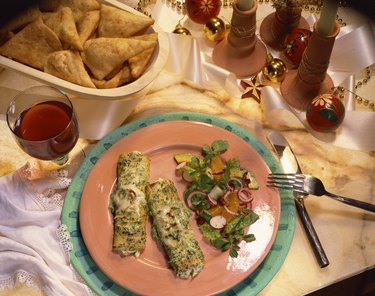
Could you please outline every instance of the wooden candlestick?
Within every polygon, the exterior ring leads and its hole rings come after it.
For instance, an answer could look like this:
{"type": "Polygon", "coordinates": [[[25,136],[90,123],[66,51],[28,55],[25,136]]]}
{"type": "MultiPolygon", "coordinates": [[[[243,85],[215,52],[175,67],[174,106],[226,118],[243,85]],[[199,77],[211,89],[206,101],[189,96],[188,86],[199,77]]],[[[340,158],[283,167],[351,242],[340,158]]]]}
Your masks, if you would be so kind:
{"type": "Polygon", "coordinates": [[[302,7],[298,6],[291,2],[284,7],[277,7],[275,12],[268,15],[262,22],[260,26],[260,35],[262,39],[267,45],[276,50],[280,51],[284,49],[284,45],[285,37],[295,28],[311,29],[309,25],[305,18],[301,16],[302,11],[302,7]]]}
{"type": "Polygon", "coordinates": [[[319,33],[317,29],[318,25],[316,22],[314,25],[314,30],[310,38],[309,42],[303,55],[302,60],[297,70],[289,70],[284,80],[280,86],[281,93],[288,104],[300,110],[305,111],[307,107],[316,96],[320,94],[332,92],[333,82],[331,78],[327,73],[329,62],[335,39],[340,30],[339,22],[335,22],[333,33],[328,36],[324,36],[319,33]]]}
{"type": "Polygon", "coordinates": [[[230,31],[226,37],[213,48],[212,58],[215,64],[235,74],[239,78],[244,78],[259,73],[266,63],[267,51],[264,45],[255,34],[256,28],[256,18],[257,2],[253,0],[253,6],[250,10],[244,11],[239,10],[235,4],[233,7],[233,12],[230,31]]]}
{"type": "Polygon", "coordinates": [[[253,6],[253,0],[238,0],[237,6],[239,10],[244,11],[250,10],[253,6]]]}

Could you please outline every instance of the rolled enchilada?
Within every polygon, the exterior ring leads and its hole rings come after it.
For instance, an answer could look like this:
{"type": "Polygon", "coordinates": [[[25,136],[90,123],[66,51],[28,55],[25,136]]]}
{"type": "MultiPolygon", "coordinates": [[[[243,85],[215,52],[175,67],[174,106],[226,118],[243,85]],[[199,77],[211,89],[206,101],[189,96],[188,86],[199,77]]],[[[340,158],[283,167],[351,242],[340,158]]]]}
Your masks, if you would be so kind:
{"type": "Polygon", "coordinates": [[[141,152],[135,151],[128,153],[120,154],[117,165],[117,182],[116,187],[111,195],[109,208],[113,215],[114,222],[113,250],[123,256],[127,256],[131,255],[138,256],[144,250],[146,243],[146,232],[147,210],[147,205],[145,193],[148,185],[150,173],[150,161],[148,157],[144,156],[141,152]]]}
{"type": "Polygon", "coordinates": [[[204,256],[189,224],[189,218],[192,216],[189,210],[185,208],[178,195],[178,193],[172,181],[168,180],[160,179],[158,181],[150,185],[147,190],[147,201],[149,210],[153,220],[152,233],[154,238],[158,240],[162,245],[167,254],[171,266],[179,278],[187,278],[197,275],[202,269],[204,265],[204,256]]]}

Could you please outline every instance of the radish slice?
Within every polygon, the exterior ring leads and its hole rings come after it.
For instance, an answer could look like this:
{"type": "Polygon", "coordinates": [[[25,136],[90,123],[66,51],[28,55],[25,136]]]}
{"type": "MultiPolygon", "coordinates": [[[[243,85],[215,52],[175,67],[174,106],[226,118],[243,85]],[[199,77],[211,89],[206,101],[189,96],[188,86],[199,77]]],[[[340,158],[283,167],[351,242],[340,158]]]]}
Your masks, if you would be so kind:
{"type": "Polygon", "coordinates": [[[177,165],[175,169],[178,170],[179,170],[185,166],[186,166],[187,162],[185,161],[183,162],[181,162],[181,163],[177,165]]]}
{"type": "Polygon", "coordinates": [[[219,215],[210,219],[210,224],[213,228],[218,229],[222,229],[226,224],[227,223],[226,218],[220,215],[219,215]]]}
{"type": "Polygon", "coordinates": [[[238,190],[237,195],[240,200],[240,201],[248,203],[249,202],[253,199],[251,191],[247,188],[245,187],[238,190]]]}

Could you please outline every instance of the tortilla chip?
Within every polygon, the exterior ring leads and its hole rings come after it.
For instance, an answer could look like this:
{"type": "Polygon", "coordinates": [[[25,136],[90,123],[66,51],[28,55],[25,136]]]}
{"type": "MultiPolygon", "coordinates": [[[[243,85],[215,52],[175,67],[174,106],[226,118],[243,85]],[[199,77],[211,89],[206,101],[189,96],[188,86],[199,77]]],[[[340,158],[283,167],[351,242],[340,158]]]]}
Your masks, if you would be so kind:
{"type": "Polygon", "coordinates": [[[130,58],[138,54],[147,49],[155,46],[155,42],[151,41],[146,41],[127,38],[107,38],[102,37],[88,40],[84,45],[84,49],[82,53],[82,58],[84,62],[89,68],[96,79],[101,80],[107,76],[110,72],[130,58]]]}
{"type": "Polygon", "coordinates": [[[102,80],[92,79],[93,82],[97,88],[104,89],[115,88],[130,82],[132,79],[129,66],[126,65],[114,76],[109,80],[102,80]]]}
{"type": "Polygon", "coordinates": [[[18,14],[13,18],[6,23],[5,25],[0,28],[0,35],[2,35],[8,32],[13,32],[21,29],[41,16],[41,12],[39,9],[38,5],[35,5],[31,7],[24,10],[18,14]]]}
{"type": "Polygon", "coordinates": [[[153,41],[155,42],[155,46],[153,48],[147,49],[139,54],[129,59],[129,64],[131,72],[131,76],[135,79],[139,78],[144,72],[149,62],[156,47],[156,46],[158,39],[158,34],[156,33],[151,33],[153,34],[149,34],[138,36],[132,37],[133,39],[142,40],[153,41]]]}
{"type": "Polygon", "coordinates": [[[69,7],[62,7],[56,12],[43,14],[43,18],[46,25],[52,29],[59,37],[61,41],[74,48],[82,51],[83,49],[77,30],[72,11],[69,7]]]}
{"type": "Polygon", "coordinates": [[[85,68],[79,52],[75,50],[63,50],[49,54],[46,60],[44,67],[44,71],[55,76],[70,82],[83,86],[87,87],[96,88],[91,79],[85,68]]]}
{"type": "Polygon", "coordinates": [[[43,22],[41,18],[38,18],[37,20],[28,25],[22,30],[16,34],[0,48],[0,54],[16,60],[20,62],[42,70],[47,56],[54,51],[62,50],[62,45],[57,35],[47,26],[43,22]]]}
{"type": "Polygon", "coordinates": [[[106,80],[110,80],[111,79],[121,71],[125,66],[125,64],[128,68],[128,64],[127,61],[123,64],[121,64],[115,68],[107,75],[106,76],[104,79],[106,80]]]}
{"type": "Polygon", "coordinates": [[[98,29],[99,37],[105,37],[126,38],[146,29],[154,23],[154,19],[144,16],[139,16],[131,13],[108,5],[102,4],[100,11],[100,20],[98,29]]]}
{"type": "Polygon", "coordinates": [[[100,4],[98,1],[94,0],[60,0],[60,3],[62,6],[66,6],[71,8],[73,13],[74,18],[76,22],[80,21],[80,19],[84,16],[86,12],[94,10],[99,10],[100,8],[100,4]]]}
{"type": "Polygon", "coordinates": [[[81,43],[82,44],[84,44],[95,31],[97,29],[99,22],[100,17],[100,13],[99,10],[93,10],[95,11],[90,11],[85,14],[77,24],[77,29],[81,43]]]}
{"type": "Polygon", "coordinates": [[[12,38],[15,34],[11,32],[8,32],[2,35],[0,35],[0,46],[2,45],[12,38]]]}

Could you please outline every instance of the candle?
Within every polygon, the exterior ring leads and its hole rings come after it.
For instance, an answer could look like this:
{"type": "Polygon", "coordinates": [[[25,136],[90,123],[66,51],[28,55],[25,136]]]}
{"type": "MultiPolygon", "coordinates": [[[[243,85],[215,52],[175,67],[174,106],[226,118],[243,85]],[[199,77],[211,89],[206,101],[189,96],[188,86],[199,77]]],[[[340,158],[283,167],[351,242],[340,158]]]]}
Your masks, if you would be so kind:
{"type": "Polygon", "coordinates": [[[242,11],[246,11],[251,9],[253,6],[253,0],[238,0],[237,4],[237,8],[242,11]]]}
{"type": "Polygon", "coordinates": [[[336,0],[324,0],[319,21],[317,30],[321,35],[326,36],[331,35],[333,30],[336,17],[338,8],[338,1],[336,0]]]}

